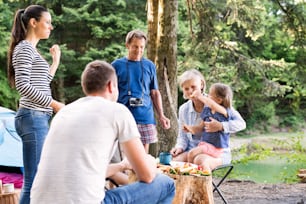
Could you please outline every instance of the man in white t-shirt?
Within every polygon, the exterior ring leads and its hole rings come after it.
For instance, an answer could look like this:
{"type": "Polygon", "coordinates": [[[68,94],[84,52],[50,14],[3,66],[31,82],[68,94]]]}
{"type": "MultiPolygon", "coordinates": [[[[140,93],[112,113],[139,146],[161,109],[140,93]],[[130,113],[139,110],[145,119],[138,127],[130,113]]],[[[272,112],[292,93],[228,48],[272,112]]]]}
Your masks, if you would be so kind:
{"type": "Polygon", "coordinates": [[[118,96],[117,79],[114,68],[108,63],[101,61],[93,61],[87,65],[82,75],[82,87],[86,97],[81,98],[63,108],[53,119],[43,149],[37,173],[31,191],[31,204],[46,204],[50,203],[63,204],[73,203],[80,204],[136,203],[138,204],[151,203],[171,203],[175,193],[175,187],[172,179],[164,175],[156,173],[156,162],[154,158],[146,153],[142,144],[135,120],[130,112],[124,105],[116,103],[118,96]],[[104,192],[105,179],[113,173],[108,167],[118,141],[122,146],[124,152],[139,180],[140,181],[130,185],[123,186],[104,192]]]}

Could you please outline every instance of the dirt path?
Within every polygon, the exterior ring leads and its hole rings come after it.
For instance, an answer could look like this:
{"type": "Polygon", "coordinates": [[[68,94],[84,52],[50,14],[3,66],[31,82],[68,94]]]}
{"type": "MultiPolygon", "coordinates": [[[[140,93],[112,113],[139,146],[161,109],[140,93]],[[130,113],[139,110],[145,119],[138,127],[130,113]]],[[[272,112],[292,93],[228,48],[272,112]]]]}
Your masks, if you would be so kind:
{"type": "MultiPolygon", "coordinates": [[[[257,183],[246,181],[228,180],[220,186],[224,195],[227,200],[229,204],[306,204],[306,183],[292,184],[255,184],[257,183]]],[[[220,197],[216,192],[214,194],[215,204],[222,204],[223,202],[220,197]]]]}
{"type": "MultiPolygon", "coordinates": [[[[245,181],[233,180],[227,179],[220,188],[222,191],[229,204],[306,204],[306,183],[288,184],[261,184],[250,181],[245,181]]],[[[272,144],[271,140],[276,139],[273,137],[266,137],[244,138],[239,138],[235,136],[231,138],[231,145],[232,149],[238,148],[245,144],[255,143],[266,144],[272,144]]],[[[214,193],[215,204],[224,204],[217,192],[214,193]]],[[[306,136],[305,136],[302,144],[306,145],[306,136]]],[[[277,139],[287,139],[286,137],[282,138],[277,137],[277,139]]]]}

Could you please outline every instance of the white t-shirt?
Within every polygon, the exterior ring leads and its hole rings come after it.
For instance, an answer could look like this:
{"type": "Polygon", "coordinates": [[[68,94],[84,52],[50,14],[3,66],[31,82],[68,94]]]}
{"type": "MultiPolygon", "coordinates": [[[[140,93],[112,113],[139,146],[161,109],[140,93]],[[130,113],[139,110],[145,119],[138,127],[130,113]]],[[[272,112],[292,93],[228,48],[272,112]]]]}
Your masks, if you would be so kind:
{"type": "Polygon", "coordinates": [[[66,106],[58,112],[52,121],[49,132],[45,141],[38,170],[31,191],[31,204],[46,204],[50,203],[63,204],[96,204],[100,203],[104,198],[104,190],[106,170],[113,153],[113,150],[117,140],[121,143],[136,137],[140,138],[136,123],[131,113],[124,105],[107,100],[101,97],[84,97],[66,106]]]}

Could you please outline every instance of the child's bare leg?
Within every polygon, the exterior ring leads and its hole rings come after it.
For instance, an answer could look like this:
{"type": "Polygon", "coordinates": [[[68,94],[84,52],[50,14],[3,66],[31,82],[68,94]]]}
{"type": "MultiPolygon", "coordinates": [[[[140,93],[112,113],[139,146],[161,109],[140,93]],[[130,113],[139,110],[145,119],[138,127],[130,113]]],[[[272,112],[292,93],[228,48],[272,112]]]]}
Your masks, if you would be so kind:
{"type": "Polygon", "coordinates": [[[191,163],[194,163],[194,158],[198,155],[202,153],[202,148],[200,147],[196,147],[192,149],[188,152],[187,159],[187,161],[191,163]]]}
{"type": "Polygon", "coordinates": [[[205,154],[198,154],[194,159],[194,163],[198,165],[202,166],[203,170],[205,170],[209,172],[216,167],[222,164],[222,159],[220,158],[215,158],[205,154]]]}
{"type": "Polygon", "coordinates": [[[149,153],[149,144],[144,144],[144,148],[146,153],[149,153]]]}
{"type": "Polygon", "coordinates": [[[182,152],[182,153],[172,158],[174,159],[171,160],[176,161],[187,162],[187,156],[188,152],[182,152]]]}

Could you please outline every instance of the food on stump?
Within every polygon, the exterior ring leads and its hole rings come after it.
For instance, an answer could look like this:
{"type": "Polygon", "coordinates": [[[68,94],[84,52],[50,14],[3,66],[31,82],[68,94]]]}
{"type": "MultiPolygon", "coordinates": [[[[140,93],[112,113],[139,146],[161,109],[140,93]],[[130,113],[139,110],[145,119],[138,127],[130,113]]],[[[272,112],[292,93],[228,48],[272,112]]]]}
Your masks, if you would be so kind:
{"type": "Polygon", "coordinates": [[[210,174],[210,173],[204,170],[199,166],[186,162],[181,162],[170,166],[166,165],[162,165],[160,164],[157,166],[159,170],[163,173],[169,174],[184,175],[204,176],[209,176],[210,174]]]}

